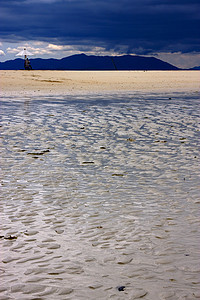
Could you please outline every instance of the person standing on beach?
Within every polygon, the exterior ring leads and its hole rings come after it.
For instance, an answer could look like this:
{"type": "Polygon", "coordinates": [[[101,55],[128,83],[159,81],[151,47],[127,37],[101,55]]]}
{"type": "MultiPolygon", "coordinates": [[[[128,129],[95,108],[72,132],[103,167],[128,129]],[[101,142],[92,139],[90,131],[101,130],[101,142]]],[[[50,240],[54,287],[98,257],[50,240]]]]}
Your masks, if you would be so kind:
{"type": "Polygon", "coordinates": [[[25,70],[31,70],[32,68],[30,64],[30,62],[28,58],[26,57],[24,62],[24,66],[25,70]]]}

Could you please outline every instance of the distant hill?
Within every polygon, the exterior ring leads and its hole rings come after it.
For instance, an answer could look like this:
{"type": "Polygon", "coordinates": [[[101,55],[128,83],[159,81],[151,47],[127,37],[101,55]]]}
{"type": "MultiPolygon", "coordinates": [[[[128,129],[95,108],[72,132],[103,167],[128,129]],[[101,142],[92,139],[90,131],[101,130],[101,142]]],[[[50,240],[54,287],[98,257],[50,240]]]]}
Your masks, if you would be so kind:
{"type": "Polygon", "coordinates": [[[190,69],[191,70],[200,70],[200,66],[197,66],[190,69]]]}
{"type": "MultiPolygon", "coordinates": [[[[71,56],[60,59],[44,59],[38,58],[34,59],[30,59],[31,65],[34,70],[178,70],[178,68],[168,63],[153,57],[148,57],[128,55],[120,56],[88,56],[84,54],[79,54],[71,56]]],[[[6,61],[7,62],[0,62],[0,70],[19,70],[24,68],[24,63],[23,59],[18,59],[6,61]]]]}

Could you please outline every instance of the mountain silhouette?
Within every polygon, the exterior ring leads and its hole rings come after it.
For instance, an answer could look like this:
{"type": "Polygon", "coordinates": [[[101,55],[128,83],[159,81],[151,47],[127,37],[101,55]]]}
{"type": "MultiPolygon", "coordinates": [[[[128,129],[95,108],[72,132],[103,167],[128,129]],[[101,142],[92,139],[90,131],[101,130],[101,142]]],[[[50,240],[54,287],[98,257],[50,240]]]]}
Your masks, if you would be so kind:
{"type": "MultiPolygon", "coordinates": [[[[168,63],[154,57],[148,57],[128,55],[120,56],[88,56],[84,54],[78,54],[74,55],[60,59],[44,59],[38,58],[34,59],[30,59],[31,65],[34,70],[177,70],[180,69],[168,63]]],[[[24,59],[18,59],[0,62],[0,70],[17,70],[24,69],[24,59]]]]}
{"type": "Polygon", "coordinates": [[[196,66],[194,67],[189,69],[192,70],[200,70],[200,66],[196,66]]]}

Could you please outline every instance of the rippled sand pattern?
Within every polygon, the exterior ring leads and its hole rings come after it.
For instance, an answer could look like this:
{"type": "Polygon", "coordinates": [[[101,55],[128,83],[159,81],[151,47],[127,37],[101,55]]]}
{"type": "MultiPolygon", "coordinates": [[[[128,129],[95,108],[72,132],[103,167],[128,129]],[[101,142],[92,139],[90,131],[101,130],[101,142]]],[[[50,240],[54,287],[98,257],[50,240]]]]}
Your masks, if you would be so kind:
{"type": "Polygon", "coordinates": [[[1,169],[1,199],[0,203],[1,219],[0,241],[1,249],[0,272],[1,276],[0,299],[38,299],[76,299],[92,300],[101,299],[193,299],[200,298],[199,285],[199,250],[200,240],[198,231],[199,227],[198,154],[198,95],[175,93],[170,95],[162,94],[106,95],[99,97],[91,95],[87,97],[27,98],[22,99],[6,98],[1,101],[1,169]]]}

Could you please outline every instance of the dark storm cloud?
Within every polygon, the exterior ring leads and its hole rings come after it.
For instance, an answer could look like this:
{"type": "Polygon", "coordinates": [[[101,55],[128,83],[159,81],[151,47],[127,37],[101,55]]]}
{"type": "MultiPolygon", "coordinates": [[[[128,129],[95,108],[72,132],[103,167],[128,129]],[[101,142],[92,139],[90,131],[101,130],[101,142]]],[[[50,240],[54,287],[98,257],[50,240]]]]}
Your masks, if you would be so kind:
{"type": "Polygon", "coordinates": [[[96,46],[103,46],[107,49],[116,49],[122,46],[127,47],[127,52],[137,52],[141,54],[145,54],[158,51],[179,51],[186,52],[199,51],[200,6],[199,1],[193,0],[123,0],[80,0],[61,0],[57,1],[51,0],[15,0],[7,1],[1,0],[0,4],[1,8],[0,17],[0,35],[3,40],[14,42],[21,40],[36,40],[52,42],[56,42],[62,44],[78,44],[96,46]]]}

